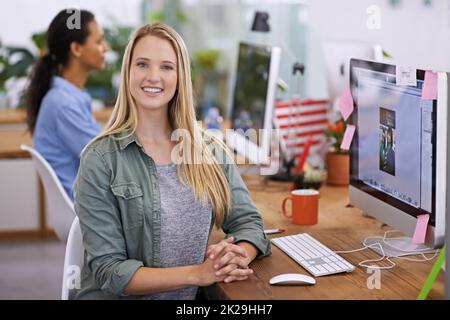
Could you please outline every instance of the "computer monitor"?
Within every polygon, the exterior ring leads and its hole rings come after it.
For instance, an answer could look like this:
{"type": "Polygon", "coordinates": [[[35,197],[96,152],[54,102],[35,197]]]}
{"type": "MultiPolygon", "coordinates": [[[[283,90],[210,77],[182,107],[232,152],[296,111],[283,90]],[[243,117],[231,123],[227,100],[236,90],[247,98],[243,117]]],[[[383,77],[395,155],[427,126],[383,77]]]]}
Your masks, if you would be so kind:
{"type": "MultiPolygon", "coordinates": [[[[360,208],[369,215],[378,218],[398,230],[412,237],[417,221],[417,216],[426,214],[430,216],[425,241],[427,247],[438,247],[443,245],[445,233],[445,216],[447,204],[446,194],[447,184],[447,156],[449,129],[448,96],[449,90],[446,73],[438,73],[437,92],[437,100],[422,99],[425,70],[417,70],[416,75],[417,80],[415,86],[396,85],[396,65],[353,59],[350,63],[351,73],[350,78],[352,95],[354,102],[354,110],[348,121],[356,127],[350,151],[350,180],[349,193],[350,203],[360,208]]],[[[412,252],[425,247],[413,245],[409,237],[401,237],[392,242],[393,246],[382,246],[387,251],[403,248],[390,256],[399,256],[408,251],[412,252]]]]}
{"type": "Polygon", "coordinates": [[[322,42],[323,55],[325,63],[329,98],[334,110],[338,110],[338,103],[337,101],[343,91],[349,84],[350,59],[353,58],[369,60],[381,61],[383,56],[381,46],[372,43],[353,41],[327,40],[322,42]]]}
{"type": "Polygon", "coordinates": [[[237,66],[234,77],[230,109],[230,113],[231,130],[226,130],[226,139],[227,145],[238,153],[242,155],[252,163],[257,164],[268,164],[270,159],[270,149],[272,122],[278,75],[280,61],[281,49],[277,47],[258,45],[240,42],[239,46],[237,66]]]}

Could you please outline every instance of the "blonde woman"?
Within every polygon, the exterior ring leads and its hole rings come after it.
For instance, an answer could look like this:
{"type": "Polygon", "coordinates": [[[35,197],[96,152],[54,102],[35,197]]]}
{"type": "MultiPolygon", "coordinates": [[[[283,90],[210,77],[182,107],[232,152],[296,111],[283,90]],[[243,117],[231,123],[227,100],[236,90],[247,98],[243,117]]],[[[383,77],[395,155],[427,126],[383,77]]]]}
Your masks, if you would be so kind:
{"type": "MultiPolygon", "coordinates": [[[[86,254],[81,274],[81,287],[76,296],[80,299],[145,298],[150,299],[194,299],[199,288],[218,282],[245,281],[252,272],[248,265],[255,258],[270,254],[270,244],[264,233],[262,220],[235,166],[217,157],[207,143],[195,118],[188,53],[182,38],[169,26],[158,23],[139,28],[132,36],[124,54],[119,95],[111,118],[104,133],[87,146],[83,153],[74,191],[76,212],[80,220],[86,254]],[[227,239],[207,248],[210,232],[214,224],[227,234],[227,239]],[[176,130],[188,133],[183,142],[189,141],[188,148],[177,149],[177,142],[171,138],[176,130]],[[197,154],[201,150],[200,163],[191,161],[191,154],[197,154]]],[[[224,149],[223,144],[215,140],[213,146],[224,149]]]]}

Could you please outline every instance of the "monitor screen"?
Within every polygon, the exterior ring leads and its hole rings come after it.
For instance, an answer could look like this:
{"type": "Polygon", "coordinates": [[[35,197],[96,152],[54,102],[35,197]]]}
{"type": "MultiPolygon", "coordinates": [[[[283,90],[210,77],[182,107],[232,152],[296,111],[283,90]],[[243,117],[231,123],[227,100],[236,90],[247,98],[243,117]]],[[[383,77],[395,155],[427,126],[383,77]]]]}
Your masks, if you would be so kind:
{"type": "Polygon", "coordinates": [[[233,129],[241,129],[245,132],[251,128],[258,130],[264,128],[266,108],[266,102],[268,90],[271,59],[271,47],[265,46],[260,46],[244,43],[240,43],[239,47],[237,68],[232,107],[231,124],[233,129]]]}
{"type": "Polygon", "coordinates": [[[233,86],[232,95],[230,99],[230,130],[226,130],[226,142],[228,146],[246,159],[255,164],[269,164],[270,160],[270,155],[272,128],[272,122],[281,52],[281,48],[274,46],[267,46],[244,43],[240,43],[239,46],[237,66],[232,82],[233,86]]]}
{"type": "Polygon", "coordinates": [[[436,133],[436,100],[421,100],[424,81],[424,71],[418,69],[416,86],[404,86],[396,84],[396,66],[361,61],[352,61],[351,85],[355,108],[350,121],[357,126],[351,150],[351,184],[356,187],[414,217],[421,214],[430,214],[430,224],[434,226],[435,217],[436,133]]]}

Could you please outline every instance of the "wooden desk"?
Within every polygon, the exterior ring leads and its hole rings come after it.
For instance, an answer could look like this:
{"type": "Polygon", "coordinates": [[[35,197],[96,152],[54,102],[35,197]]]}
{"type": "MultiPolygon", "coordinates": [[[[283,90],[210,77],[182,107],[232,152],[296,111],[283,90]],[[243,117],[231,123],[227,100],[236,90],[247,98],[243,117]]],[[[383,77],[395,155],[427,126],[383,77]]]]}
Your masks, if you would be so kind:
{"type": "MultiPolygon", "coordinates": [[[[271,286],[268,282],[271,277],[283,273],[309,273],[276,247],[272,245],[272,255],[263,259],[253,261],[250,267],[254,270],[254,274],[244,281],[227,284],[221,283],[207,288],[207,295],[213,298],[238,300],[243,299],[392,299],[416,299],[435,260],[428,262],[414,262],[397,259],[392,259],[398,266],[389,270],[381,270],[381,289],[369,289],[367,285],[368,278],[373,275],[364,268],[357,266],[359,262],[367,259],[379,257],[369,249],[360,252],[341,255],[357,268],[351,273],[344,273],[316,278],[317,284],[313,286],[271,286]]],[[[297,226],[290,223],[286,218],[282,217],[279,207],[283,198],[289,194],[289,184],[271,181],[265,186],[253,184],[248,185],[252,197],[263,216],[266,229],[283,228],[288,232],[268,237],[276,237],[305,232],[310,234],[333,250],[350,250],[362,247],[362,242],[366,237],[374,235],[383,235],[388,228],[379,221],[363,215],[360,209],[345,207],[348,203],[348,192],[346,187],[337,187],[325,186],[320,189],[321,195],[319,207],[319,224],[312,226],[297,226]]],[[[442,271],[429,295],[429,299],[444,299],[444,279],[442,271]]],[[[212,236],[212,242],[216,242],[223,238],[223,233],[214,229],[212,236]]]]}
{"type": "Polygon", "coordinates": [[[16,126],[2,129],[0,125],[0,159],[28,158],[30,158],[29,153],[25,151],[20,149],[20,145],[23,144],[32,145],[32,139],[30,134],[25,128],[16,126]]]}

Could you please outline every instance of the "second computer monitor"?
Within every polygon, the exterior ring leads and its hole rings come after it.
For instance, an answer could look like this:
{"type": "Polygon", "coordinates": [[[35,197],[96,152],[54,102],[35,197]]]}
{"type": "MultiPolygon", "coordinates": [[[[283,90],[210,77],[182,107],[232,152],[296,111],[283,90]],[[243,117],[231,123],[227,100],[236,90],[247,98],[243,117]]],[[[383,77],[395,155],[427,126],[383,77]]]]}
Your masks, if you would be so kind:
{"type": "Polygon", "coordinates": [[[239,47],[237,67],[233,85],[231,103],[230,118],[232,130],[227,130],[227,143],[229,147],[245,157],[252,163],[259,164],[267,164],[269,161],[272,121],[280,60],[281,49],[277,47],[258,45],[246,43],[240,43],[239,47]]]}

